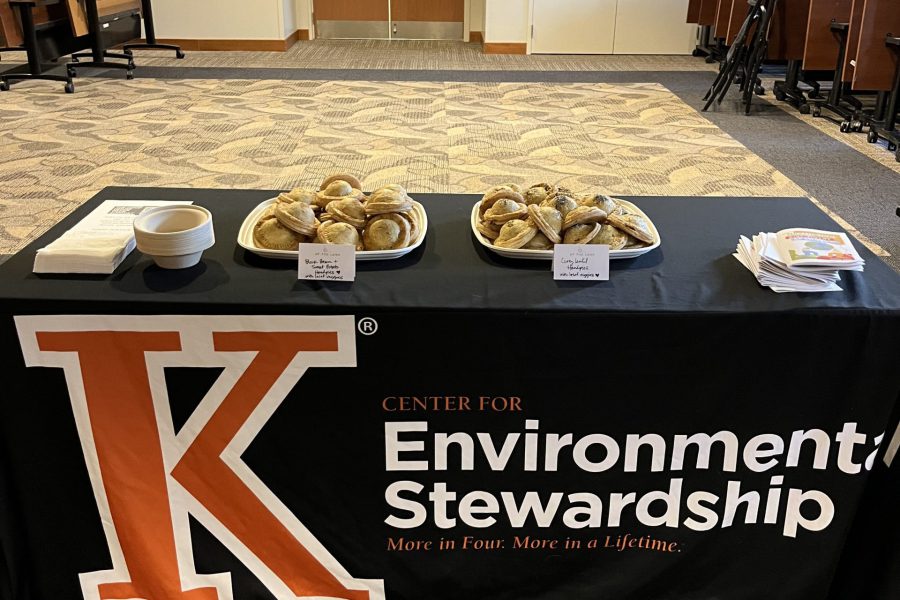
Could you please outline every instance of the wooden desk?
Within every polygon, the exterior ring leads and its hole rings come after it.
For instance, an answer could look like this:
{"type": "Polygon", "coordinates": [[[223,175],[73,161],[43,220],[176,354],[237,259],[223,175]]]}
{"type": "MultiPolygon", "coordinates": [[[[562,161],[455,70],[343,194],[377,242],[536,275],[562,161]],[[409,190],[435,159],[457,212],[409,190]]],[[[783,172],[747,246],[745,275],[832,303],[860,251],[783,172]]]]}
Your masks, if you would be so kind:
{"type": "MultiPolygon", "coordinates": [[[[770,33],[768,59],[773,60],[802,60],[804,52],[809,14],[810,0],[780,0],[776,8],[770,33]]],[[[833,61],[830,69],[835,65],[833,61]]]]}
{"type": "Polygon", "coordinates": [[[699,24],[700,12],[702,0],[689,0],[687,17],[686,22],[690,24],[699,24]]]}
{"type": "MultiPolygon", "coordinates": [[[[0,47],[8,47],[13,48],[23,46],[24,42],[23,32],[20,19],[11,5],[10,0],[0,0],[0,47]]],[[[50,0],[46,2],[42,2],[35,0],[32,11],[34,22],[40,24],[64,17],[62,10],[58,5],[61,0],[50,0]]]]}
{"type": "Polygon", "coordinates": [[[853,77],[854,65],[850,63],[855,62],[858,53],[860,38],[860,30],[865,0],[852,0],[849,22],[849,26],[847,42],[847,50],[844,63],[843,74],[843,81],[848,83],[853,81],[853,77]]]}
{"type": "Polygon", "coordinates": [[[863,9],[860,17],[857,50],[855,56],[857,65],[853,70],[852,86],[853,90],[865,90],[888,91],[892,89],[897,62],[897,55],[884,42],[889,34],[895,36],[900,35],[900,0],[856,0],[863,3],[863,9]]]}
{"type": "Polygon", "coordinates": [[[803,54],[803,68],[807,70],[833,70],[838,57],[839,49],[839,42],[830,29],[831,22],[849,22],[851,11],[852,0],[810,0],[806,42],[803,54]]]}
{"type": "Polygon", "coordinates": [[[700,4],[698,22],[699,26],[714,26],[715,22],[718,5],[718,0],[700,0],[700,4]]]}
{"type": "Polygon", "coordinates": [[[730,22],[732,8],[735,1],[741,1],[739,0],[718,0],[716,15],[713,27],[714,29],[714,38],[719,38],[726,39],[730,22]]]}
{"type": "Polygon", "coordinates": [[[749,13],[749,4],[744,0],[733,0],[731,10],[731,15],[728,24],[728,30],[726,36],[726,44],[730,45],[734,43],[742,26],[746,19],[749,13]]]}

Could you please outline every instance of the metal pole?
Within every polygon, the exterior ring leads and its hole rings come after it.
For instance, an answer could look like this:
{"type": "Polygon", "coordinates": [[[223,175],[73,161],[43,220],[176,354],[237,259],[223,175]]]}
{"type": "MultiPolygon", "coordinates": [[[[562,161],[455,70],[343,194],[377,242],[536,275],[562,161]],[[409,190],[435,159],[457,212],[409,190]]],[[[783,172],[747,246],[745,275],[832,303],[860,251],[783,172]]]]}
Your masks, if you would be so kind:
{"type": "Polygon", "coordinates": [[[157,42],[155,31],[154,19],[152,9],[152,5],[151,0],[142,0],[142,9],[145,32],[145,39],[148,44],[156,44],[157,42]]]}
{"type": "Polygon", "coordinates": [[[30,50],[27,53],[30,74],[39,76],[42,72],[41,60],[32,11],[32,5],[18,4],[24,37],[25,47],[30,50]]]}

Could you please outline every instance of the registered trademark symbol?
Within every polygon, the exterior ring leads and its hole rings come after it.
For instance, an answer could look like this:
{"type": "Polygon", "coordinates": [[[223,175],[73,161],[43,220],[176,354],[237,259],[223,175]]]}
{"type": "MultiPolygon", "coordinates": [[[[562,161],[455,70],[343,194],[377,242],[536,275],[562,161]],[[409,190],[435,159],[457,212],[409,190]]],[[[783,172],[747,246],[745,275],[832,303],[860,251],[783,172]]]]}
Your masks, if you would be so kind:
{"type": "Polygon", "coordinates": [[[359,332],[364,335],[368,336],[372,335],[376,333],[378,329],[378,323],[374,319],[369,317],[366,317],[359,320],[357,328],[359,332]]]}

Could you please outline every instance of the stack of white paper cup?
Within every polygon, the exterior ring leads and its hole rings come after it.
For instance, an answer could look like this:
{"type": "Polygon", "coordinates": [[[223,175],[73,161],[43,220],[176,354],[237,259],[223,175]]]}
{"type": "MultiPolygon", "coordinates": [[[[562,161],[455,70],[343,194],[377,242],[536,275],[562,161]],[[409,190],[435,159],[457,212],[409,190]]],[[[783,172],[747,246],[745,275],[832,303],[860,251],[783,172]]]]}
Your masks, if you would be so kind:
{"type": "Polygon", "coordinates": [[[136,247],[143,253],[151,257],[159,267],[167,269],[179,269],[194,266],[200,261],[203,251],[213,246],[215,242],[211,213],[203,207],[192,205],[179,205],[154,208],[144,212],[135,219],[134,226],[136,247]]]}

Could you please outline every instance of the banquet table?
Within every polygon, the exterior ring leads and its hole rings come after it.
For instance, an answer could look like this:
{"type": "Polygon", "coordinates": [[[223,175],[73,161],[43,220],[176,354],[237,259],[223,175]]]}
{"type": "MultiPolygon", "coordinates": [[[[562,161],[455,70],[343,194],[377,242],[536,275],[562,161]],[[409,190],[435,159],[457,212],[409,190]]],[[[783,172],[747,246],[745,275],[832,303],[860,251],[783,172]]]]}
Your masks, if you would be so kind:
{"type": "Polygon", "coordinates": [[[662,246],[638,258],[612,262],[609,282],[553,281],[550,261],[520,261],[498,256],[478,244],[470,228],[474,195],[414,194],[427,210],[429,226],[424,245],[398,260],[358,264],[355,282],[298,281],[297,262],[261,258],[236,245],[243,217],[275,192],[262,190],[108,188],[0,267],[0,333],[4,390],[0,421],[0,599],[253,599],[316,597],[358,599],[594,599],[598,598],[757,599],[886,598],[898,591],[895,560],[900,527],[885,495],[896,490],[896,470],[885,459],[897,428],[900,375],[900,277],[857,241],[866,272],[842,274],[842,292],[780,295],[761,287],[732,255],[739,236],[799,226],[836,231],[841,228],[806,198],[633,197],[661,232],[662,246]],[[112,275],[32,275],[33,254],[105,200],[190,200],[212,211],[217,242],[194,268],[164,271],[136,250],[112,275]],[[890,549],[870,543],[875,531],[890,549]]]}

